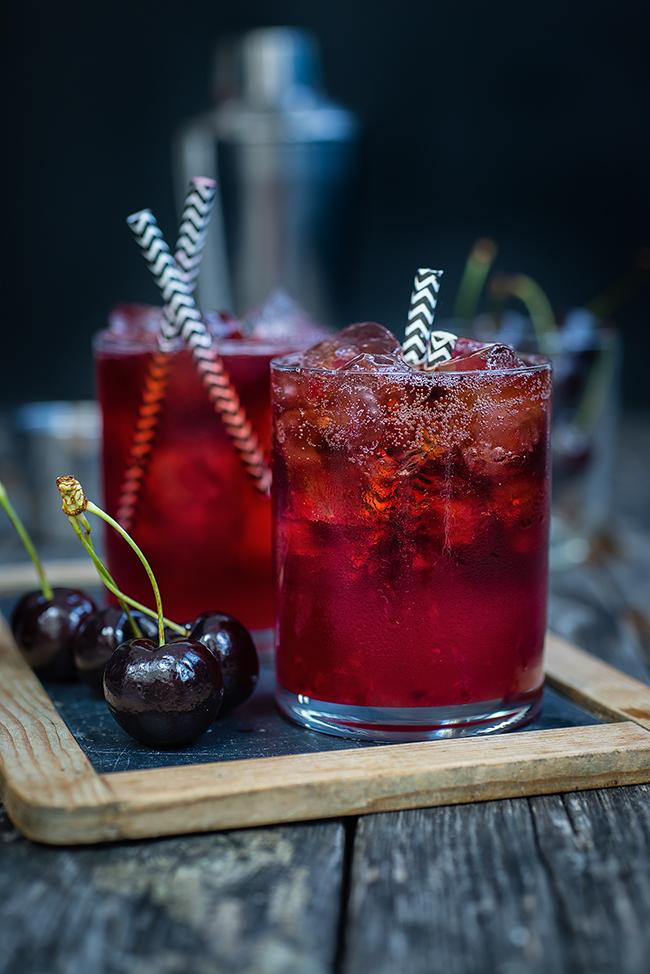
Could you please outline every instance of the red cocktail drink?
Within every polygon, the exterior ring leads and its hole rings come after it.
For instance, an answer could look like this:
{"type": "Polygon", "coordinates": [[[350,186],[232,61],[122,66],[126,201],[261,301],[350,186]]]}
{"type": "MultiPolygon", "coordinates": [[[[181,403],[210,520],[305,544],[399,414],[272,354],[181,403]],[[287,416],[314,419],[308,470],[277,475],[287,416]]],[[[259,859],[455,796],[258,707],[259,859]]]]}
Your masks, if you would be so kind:
{"type": "Polygon", "coordinates": [[[549,429],[552,378],[548,361],[532,355],[521,360],[510,347],[458,342],[457,352],[470,351],[432,372],[414,370],[402,360],[397,339],[378,325],[356,325],[303,354],[287,356],[273,363],[275,548],[277,588],[277,701],[286,714],[304,725],[341,735],[403,740],[481,732],[509,727],[533,716],[539,708],[543,681],[542,654],[546,617],[549,511],[549,429]]]}
{"type": "MultiPolygon", "coordinates": [[[[264,629],[273,625],[273,591],[271,549],[271,508],[269,498],[260,493],[248,476],[207,394],[190,353],[180,344],[168,354],[168,380],[130,533],[146,555],[159,582],[166,616],[183,623],[209,608],[233,614],[251,629],[264,629]]],[[[106,510],[116,518],[149,366],[156,350],[161,309],[127,306],[112,313],[111,328],[97,336],[94,345],[98,397],[103,411],[103,461],[106,510]]],[[[261,443],[267,452],[270,446],[269,365],[272,356],[300,346],[299,339],[275,341],[243,335],[214,315],[208,322],[216,332],[215,345],[261,443]]],[[[136,556],[113,531],[106,533],[107,563],[119,587],[138,601],[152,605],[151,586],[136,556]]]]}

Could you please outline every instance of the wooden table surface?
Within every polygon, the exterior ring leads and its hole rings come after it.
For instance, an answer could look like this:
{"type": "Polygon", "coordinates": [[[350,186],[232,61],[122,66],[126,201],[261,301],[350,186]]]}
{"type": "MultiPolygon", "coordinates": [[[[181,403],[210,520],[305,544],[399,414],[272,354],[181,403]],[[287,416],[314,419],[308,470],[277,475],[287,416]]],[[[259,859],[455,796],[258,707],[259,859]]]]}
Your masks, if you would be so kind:
{"type": "MultiPolygon", "coordinates": [[[[650,784],[586,792],[391,813],[351,819],[90,847],[56,848],[37,845],[19,835],[0,808],[0,974],[220,974],[225,971],[252,974],[438,974],[646,974],[650,969],[650,784]]],[[[616,491],[615,548],[600,561],[552,577],[550,628],[637,678],[650,684],[650,498],[650,416],[626,417],[620,441],[616,491]]]]}

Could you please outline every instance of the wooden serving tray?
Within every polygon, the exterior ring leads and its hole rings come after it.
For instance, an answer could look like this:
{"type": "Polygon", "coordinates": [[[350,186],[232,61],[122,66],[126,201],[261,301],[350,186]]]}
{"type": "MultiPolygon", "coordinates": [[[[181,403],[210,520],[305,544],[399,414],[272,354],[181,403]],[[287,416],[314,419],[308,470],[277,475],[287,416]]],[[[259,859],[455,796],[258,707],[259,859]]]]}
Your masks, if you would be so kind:
{"type": "Polygon", "coordinates": [[[11,820],[28,838],[51,844],[79,844],[265,825],[322,818],[650,782],[650,688],[549,633],[546,648],[547,683],[607,723],[441,741],[356,747],[350,742],[338,743],[341,749],[98,774],[57,711],[53,701],[20,655],[5,621],[0,616],[0,795],[11,820]]]}

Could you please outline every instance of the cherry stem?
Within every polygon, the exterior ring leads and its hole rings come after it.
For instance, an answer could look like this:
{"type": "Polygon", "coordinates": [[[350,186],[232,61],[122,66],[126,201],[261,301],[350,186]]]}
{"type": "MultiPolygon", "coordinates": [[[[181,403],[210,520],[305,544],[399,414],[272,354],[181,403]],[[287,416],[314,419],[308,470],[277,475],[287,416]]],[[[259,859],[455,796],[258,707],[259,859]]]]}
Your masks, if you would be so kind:
{"type": "Polygon", "coordinates": [[[88,501],[86,510],[95,514],[109,524],[124,538],[134,551],[140,560],[149,578],[153,591],[156,604],[156,610],[158,622],[159,646],[162,647],[165,641],[164,634],[164,619],[161,598],[159,588],[152,570],[146,558],[138,546],[120,524],[91,501],[88,501]]]}
{"type": "Polygon", "coordinates": [[[91,537],[91,530],[86,519],[82,514],[79,519],[75,517],[69,517],[75,532],[91,557],[102,582],[116,597],[122,610],[126,615],[136,637],[142,637],[143,633],[131,612],[125,596],[119,590],[112,577],[95,552],[91,537]],[[83,531],[77,520],[83,520],[83,531]]]}
{"type": "Polygon", "coordinates": [[[69,474],[57,478],[57,486],[63,502],[63,508],[80,540],[91,556],[101,578],[108,589],[120,599],[150,616],[157,618],[158,626],[159,648],[165,645],[164,629],[165,623],[183,636],[187,636],[187,627],[181,627],[164,618],[159,588],[150,566],[141,550],[121,525],[99,507],[87,499],[78,480],[69,474]],[[112,526],[127,542],[135,552],[146,571],[153,589],[156,606],[156,613],[125,595],[116,586],[108,571],[97,557],[90,539],[91,529],[85,514],[89,510],[112,526]]]}
{"type": "Polygon", "coordinates": [[[38,576],[41,589],[44,597],[47,601],[51,601],[54,596],[54,592],[47,579],[40,559],[33,543],[22,522],[10,501],[4,484],[0,480],[0,503],[4,509],[22,541],[33,563],[38,576]]]}
{"type": "MultiPolygon", "coordinates": [[[[77,516],[68,516],[80,540],[92,558],[98,573],[105,587],[120,600],[125,603],[125,612],[127,604],[152,618],[157,619],[157,613],[149,608],[121,592],[97,555],[88,536],[89,528],[83,531],[77,522],[77,516]]],[[[163,616],[164,625],[183,636],[187,635],[188,629],[163,616]]]]}

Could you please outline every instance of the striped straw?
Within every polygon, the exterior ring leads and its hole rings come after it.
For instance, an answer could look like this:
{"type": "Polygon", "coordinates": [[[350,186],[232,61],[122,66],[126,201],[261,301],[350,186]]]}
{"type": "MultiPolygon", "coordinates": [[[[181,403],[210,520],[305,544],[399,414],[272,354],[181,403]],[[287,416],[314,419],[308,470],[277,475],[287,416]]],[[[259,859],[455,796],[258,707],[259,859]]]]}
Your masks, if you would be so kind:
{"type": "Polygon", "coordinates": [[[411,295],[410,304],[403,348],[403,357],[405,361],[414,366],[423,365],[426,359],[427,348],[435,311],[442,272],[426,268],[419,268],[415,276],[413,291],[411,295]]]}
{"type": "Polygon", "coordinates": [[[456,342],[459,338],[455,334],[440,330],[430,332],[426,355],[425,370],[432,370],[438,365],[451,359],[453,350],[456,342]]]}
{"type": "Polygon", "coordinates": [[[215,198],[217,185],[215,180],[205,177],[195,177],[190,182],[181,220],[174,258],[190,293],[194,291],[199,273],[200,265],[211,213],[215,198]]]}
{"type": "MultiPolygon", "coordinates": [[[[154,352],[145,379],[144,389],[118,505],[117,520],[128,531],[132,526],[150,460],[153,443],[166,390],[171,359],[164,350],[166,340],[159,336],[160,351],[154,352]]],[[[216,193],[216,181],[205,177],[196,177],[190,181],[181,221],[175,256],[181,275],[190,293],[194,290],[198,274],[211,211],[216,193]]]]}
{"type": "Polygon", "coordinates": [[[191,352],[205,388],[233,443],[247,472],[260,492],[268,495],[271,479],[271,473],[260,445],[226,371],[222,360],[213,349],[211,335],[202,321],[188,285],[183,281],[177,264],[166,243],[151,211],[143,210],[128,217],[127,222],[133,231],[162,295],[165,307],[162,328],[164,338],[172,340],[180,336],[191,352]]]}
{"type": "Polygon", "coordinates": [[[404,360],[413,366],[430,370],[440,363],[450,359],[457,337],[452,333],[432,330],[440,282],[443,271],[429,268],[419,268],[414,279],[414,288],[411,295],[408,319],[402,350],[404,360]]]}

